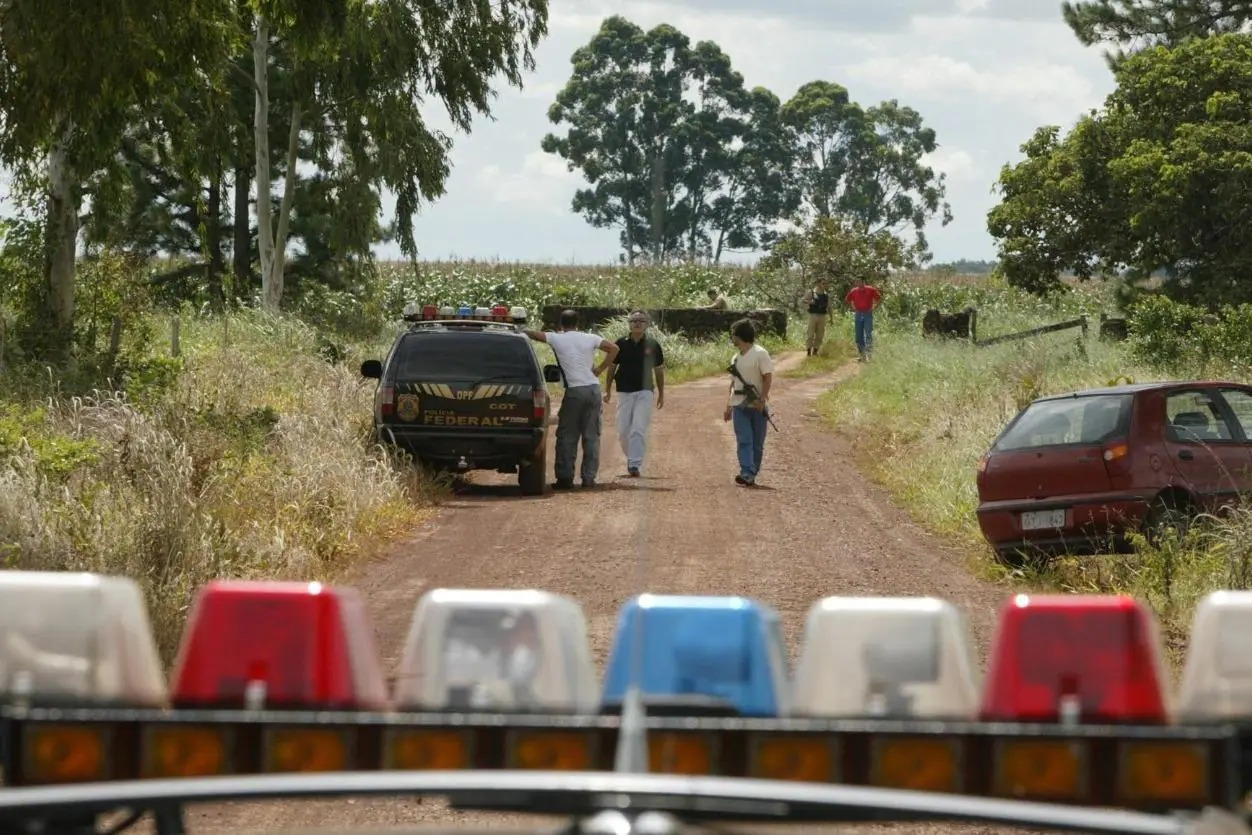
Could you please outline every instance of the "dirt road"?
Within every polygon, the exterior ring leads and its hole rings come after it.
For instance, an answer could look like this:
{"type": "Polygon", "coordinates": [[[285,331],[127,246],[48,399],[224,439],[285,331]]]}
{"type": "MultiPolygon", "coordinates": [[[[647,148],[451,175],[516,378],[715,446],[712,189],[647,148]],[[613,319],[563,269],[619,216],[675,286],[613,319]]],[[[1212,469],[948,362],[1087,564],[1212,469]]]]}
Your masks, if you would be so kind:
{"type": "MultiPolygon", "coordinates": [[[[995,614],[1007,591],[971,578],[963,558],[917,527],[855,468],[850,440],[822,427],[814,410],[816,396],[858,369],[854,363],[832,374],[800,381],[776,376],[772,399],[780,432],[769,432],[758,488],[737,486],[733,431],[722,419],[724,381],[721,377],[669,388],[664,409],[656,413],[643,478],[627,479],[610,406],[605,415],[599,486],[590,489],[523,498],[508,475],[474,474],[474,485],[447,503],[434,520],[382,558],[361,567],[354,583],[366,596],[388,670],[395,667],[416,599],[435,586],[536,588],[571,596],[585,608],[597,665],[605,662],[617,611],[625,600],[640,592],[750,595],[779,609],[790,652],[794,654],[807,608],[827,595],[938,595],[964,609],[984,657],[995,614]]],[[[188,820],[192,831],[277,830],[307,826],[363,827],[425,823],[484,825],[517,822],[454,812],[440,804],[402,800],[270,804],[237,810],[219,807],[195,812],[188,820]]],[[[971,831],[967,828],[909,827],[904,832],[971,831]]],[[[778,369],[795,366],[801,358],[789,355],[778,369]]]]}

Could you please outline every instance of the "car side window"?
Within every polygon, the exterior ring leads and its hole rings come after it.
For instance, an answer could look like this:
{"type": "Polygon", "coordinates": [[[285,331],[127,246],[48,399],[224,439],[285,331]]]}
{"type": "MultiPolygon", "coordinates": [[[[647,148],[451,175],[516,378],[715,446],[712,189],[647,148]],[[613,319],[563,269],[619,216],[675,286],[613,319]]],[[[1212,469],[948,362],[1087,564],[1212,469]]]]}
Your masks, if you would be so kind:
{"type": "Polygon", "coordinates": [[[1167,433],[1174,441],[1191,442],[1232,441],[1235,434],[1232,427],[1208,393],[1199,389],[1169,393],[1166,400],[1167,433]]]}
{"type": "Polygon", "coordinates": [[[1231,409],[1242,428],[1245,438],[1252,440],[1252,393],[1239,389],[1230,389],[1224,388],[1218,390],[1231,409]]]}

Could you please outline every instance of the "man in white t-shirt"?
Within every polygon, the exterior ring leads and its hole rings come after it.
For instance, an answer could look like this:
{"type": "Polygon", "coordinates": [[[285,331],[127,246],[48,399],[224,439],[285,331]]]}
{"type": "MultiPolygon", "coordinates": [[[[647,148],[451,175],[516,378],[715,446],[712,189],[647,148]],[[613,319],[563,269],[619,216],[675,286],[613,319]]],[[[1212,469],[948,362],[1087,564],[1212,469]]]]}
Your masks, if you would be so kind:
{"type": "Polygon", "coordinates": [[[600,436],[602,425],[602,403],[599,377],[613,362],[619,350],[617,345],[598,335],[577,330],[577,314],[572,310],[564,310],[559,317],[560,332],[525,331],[532,340],[547,343],[552,349],[564,376],[565,391],[559,412],[556,438],[555,489],[568,489],[572,487],[579,442],[581,437],[582,447],[581,477],[583,487],[593,487],[598,473],[600,436]],[[595,359],[597,349],[607,355],[602,364],[596,366],[595,359]]]}
{"type": "Polygon", "coordinates": [[[736,483],[749,487],[754,486],[761,466],[767,426],[768,399],[772,382],[773,364],[769,352],[755,342],[756,335],[753,323],[746,318],[732,324],[731,335],[738,352],[732,359],[732,364],[747,383],[754,387],[758,395],[758,400],[748,402],[743,383],[732,374],[729,398],[724,409],[724,421],[732,421],[737,443],[737,454],[740,472],[735,478],[736,483]]]}

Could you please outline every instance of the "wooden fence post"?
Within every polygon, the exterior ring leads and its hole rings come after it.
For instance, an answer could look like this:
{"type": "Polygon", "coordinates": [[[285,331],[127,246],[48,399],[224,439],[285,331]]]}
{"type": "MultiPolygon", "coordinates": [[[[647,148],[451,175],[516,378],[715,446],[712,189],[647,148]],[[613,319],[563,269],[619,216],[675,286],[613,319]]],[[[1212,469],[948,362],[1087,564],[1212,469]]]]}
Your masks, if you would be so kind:
{"type": "Polygon", "coordinates": [[[175,358],[180,356],[180,318],[176,315],[172,318],[171,325],[171,356],[175,358]]]}

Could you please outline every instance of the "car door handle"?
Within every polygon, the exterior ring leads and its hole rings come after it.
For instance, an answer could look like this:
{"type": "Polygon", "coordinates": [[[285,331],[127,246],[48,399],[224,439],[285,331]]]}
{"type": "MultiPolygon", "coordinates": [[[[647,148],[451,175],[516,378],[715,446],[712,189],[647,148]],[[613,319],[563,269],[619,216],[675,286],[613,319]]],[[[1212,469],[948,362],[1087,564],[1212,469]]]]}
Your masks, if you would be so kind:
{"type": "Polygon", "coordinates": [[[1179,453],[1179,458],[1185,460],[1192,460],[1194,456],[1193,452],[1189,450],[1181,450],[1179,453]]]}

